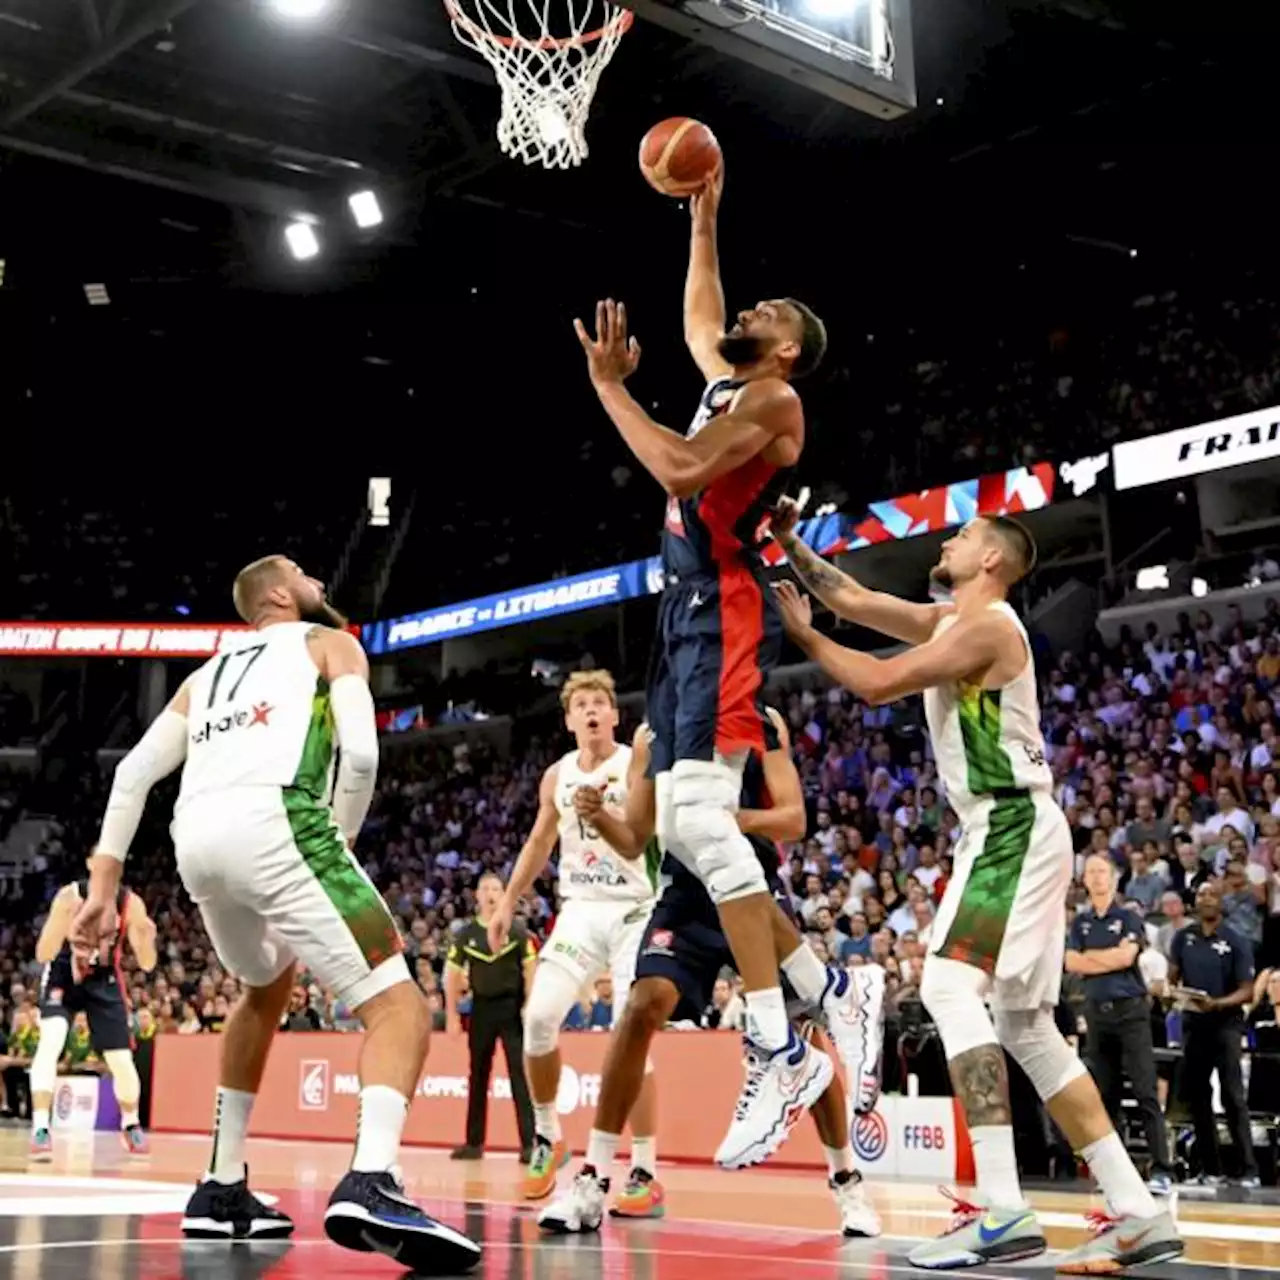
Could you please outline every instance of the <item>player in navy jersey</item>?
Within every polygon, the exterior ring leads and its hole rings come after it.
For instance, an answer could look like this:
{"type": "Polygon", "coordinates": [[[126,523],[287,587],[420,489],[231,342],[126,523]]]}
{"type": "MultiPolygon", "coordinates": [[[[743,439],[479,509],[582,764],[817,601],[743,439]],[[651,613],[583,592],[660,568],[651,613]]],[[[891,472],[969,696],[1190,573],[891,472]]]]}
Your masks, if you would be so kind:
{"type": "Polygon", "coordinates": [[[148,1154],[148,1144],[139,1118],[140,1081],[133,1058],[133,1038],[121,967],[122,952],[126,939],[142,970],[149,972],[157,965],[156,930],[141,899],[122,886],[117,890],[115,930],[85,972],[73,958],[69,935],[73,915],[88,896],[87,880],[66,884],[55,897],[37,943],[36,958],[44,964],[40,994],[40,1037],[30,1070],[32,1098],[32,1132],[30,1152],[33,1161],[51,1160],[50,1111],[57,1078],[57,1069],[74,1015],[83,1011],[87,1016],[92,1046],[109,1068],[121,1114],[121,1139],[127,1153],[139,1156],[148,1154]]]}
{"type": "Polygon", "coordinates": [[[802,997],[822,1006],[853,1085],[856,1107],[869,1111],[878,1092],[879,1022],[883,1007],[882,974],[868,967],[865,998],[857,1004],[849,973],[828,971],[794,933],[776,929],[777,910],[759,860],[735,821],[745,761],[775,748],[778,740],[762,708],[764,680],[781,655],[782,626],[759,552],[771,509],[802,452],[805,431],[802,407],[791,381],[817,368],[827,344],[823,324],[809,308],[791,298],[765,301],[740,314],[728,331],[715,240],[722,173],[692,203],[692,238],[684,307],[686,342],[708,383],[692,425],[684,436],[654,422],[623,387],[640,360],[639,345],[627,332],[625,308],[611,300],[598,304],[595,337],[575,321],[596,393],[629,447],[669,495],[662,546],[665,583],[647,690],[647,719],[655,734],[653,761],[659,842],[699,877],[715,905],[745,987],[747,1010],[747,1075],[739,1108],[717,1159],[729,1164],[785,1129],[779,1119],[822,1092],[820,1079],[832,1065],[790,1029],[778,976],[779,965],[802,997]]]}

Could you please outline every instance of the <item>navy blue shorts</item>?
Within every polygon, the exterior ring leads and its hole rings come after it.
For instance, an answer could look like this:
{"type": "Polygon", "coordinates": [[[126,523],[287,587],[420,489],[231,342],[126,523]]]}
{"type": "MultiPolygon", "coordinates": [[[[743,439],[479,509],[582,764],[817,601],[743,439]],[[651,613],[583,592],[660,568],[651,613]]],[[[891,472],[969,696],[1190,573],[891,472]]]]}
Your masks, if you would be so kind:
{"type": "Polygon", "coordinates": [[[745,565],[733,563],[715,573],[693,576],[668,586],[662,595],[646,687],[646,716],[654,735],[651,774],[669,771],[676,760],[710,761],[718,754],[729,756],[745,752],[763,753],[777,748],[777,734],[764,712],[764,681],[781,658],[783,629],[771,588],[745,565]]]}
{"type": "Polygon", "coordinates": [[[79,1012],[86,1012],[93,1047],[100,1055],[110,1051],[133,1049],[128,1011],[117,975],[109,969],[104,972],[94,971],[79,983],[74,981],[70,963],[58,958],[48,966],[42,979],[40,1006],[40,1018],[63,1017],[70,1025],[79,1012]]]}
{"type": "MultiPolygon", "coordinates": [[[[724,967],[736,968],[732,952],[721,929],[716,908],[698,878],[682,864],[668,855],[663,866],[664,889],[652,913],[640,946],[635,975],[636,982],[648,976],[669,980],[682,996],[672,1020],[698,1020],[712,998],[714,985],[724,967]]],[[[786,914],[794,920],[790,899],[777,876],[769,876],[769,888],[786,914]]],[[[790,1004],[796,998],[784,979],[784,992],[790,1004]]]]}

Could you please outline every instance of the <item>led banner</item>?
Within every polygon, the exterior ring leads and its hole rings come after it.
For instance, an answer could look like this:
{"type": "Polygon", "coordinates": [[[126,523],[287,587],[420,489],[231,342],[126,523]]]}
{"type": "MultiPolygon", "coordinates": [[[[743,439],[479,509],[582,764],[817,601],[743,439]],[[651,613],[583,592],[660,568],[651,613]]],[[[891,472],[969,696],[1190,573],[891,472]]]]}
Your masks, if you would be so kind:
{"type": "Polygon", "coordinates": [[[395,619],[368,624],[363,629],[363,642],[369,654],[375,656],[411,647],[479,633],[538,619],[566,614],[659,592],[663,586],[659,558],[650,558],[460,603],[395,619]]]}
{"type": "Polygon", "coordinates": [[[88,623],[39,623],[21,622],[0,622],[0,656],[48,657],[53,656],[95,656],[173,658],[207,658],[232,644],[252,629],[242,625],[233,626],[188,624],[88,623]]]}
{"type": "Polygon", "coordinates": [[[1112,449],[1114,481],[1117,490],[1126,490],[1280,457],[1280,407],[1272,407],[1150,437],[1116,444],[1112,449]]]}

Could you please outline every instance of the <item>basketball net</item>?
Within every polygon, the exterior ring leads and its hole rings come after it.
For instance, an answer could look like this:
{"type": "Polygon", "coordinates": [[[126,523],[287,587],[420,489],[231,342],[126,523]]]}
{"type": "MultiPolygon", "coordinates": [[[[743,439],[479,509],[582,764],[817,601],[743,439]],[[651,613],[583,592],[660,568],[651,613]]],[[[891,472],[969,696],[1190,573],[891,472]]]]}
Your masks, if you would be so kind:
{"type": "Polygon", "coordinates": [[[565,169],[580,164],[589,153],[584,130],[599,78],[633,19],[632,11],[602,0],[444,0],[457,39],[481,54],[494,70],[502,100],[496,136],[502,153],[531,165],[565,169]],[[568,34],[551,34],[551,11],[555,7],[557,25],[567,16],[568,34]]]}

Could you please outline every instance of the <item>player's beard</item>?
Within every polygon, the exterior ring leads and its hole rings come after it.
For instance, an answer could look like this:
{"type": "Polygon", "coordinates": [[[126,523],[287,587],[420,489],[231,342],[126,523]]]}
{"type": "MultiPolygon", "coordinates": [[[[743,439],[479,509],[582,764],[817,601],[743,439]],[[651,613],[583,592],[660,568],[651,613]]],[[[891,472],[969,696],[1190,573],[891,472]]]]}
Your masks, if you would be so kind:
{"type": "Polygon", "coordinates": [[[939,563],[930,570],[930,582],[947,591],[953,590],[955,585],[951,572],[945,564],[939,563]]]}
{"type": "Polygon", "coordinates": [[[749,334],[730,331],[722,336],[718,345],[718,353],[726,362],[735,367],[748,366],[758,363],[766,355],[764,342],[761,338],[749,334]]]}
{"type": "Polygon", "coordinates": [[[322,600],[312,607],[301,611],[301,620],[310,624],[330,627],[345,630],[349,625],[349,619],[326,601],[322,600]]]}

